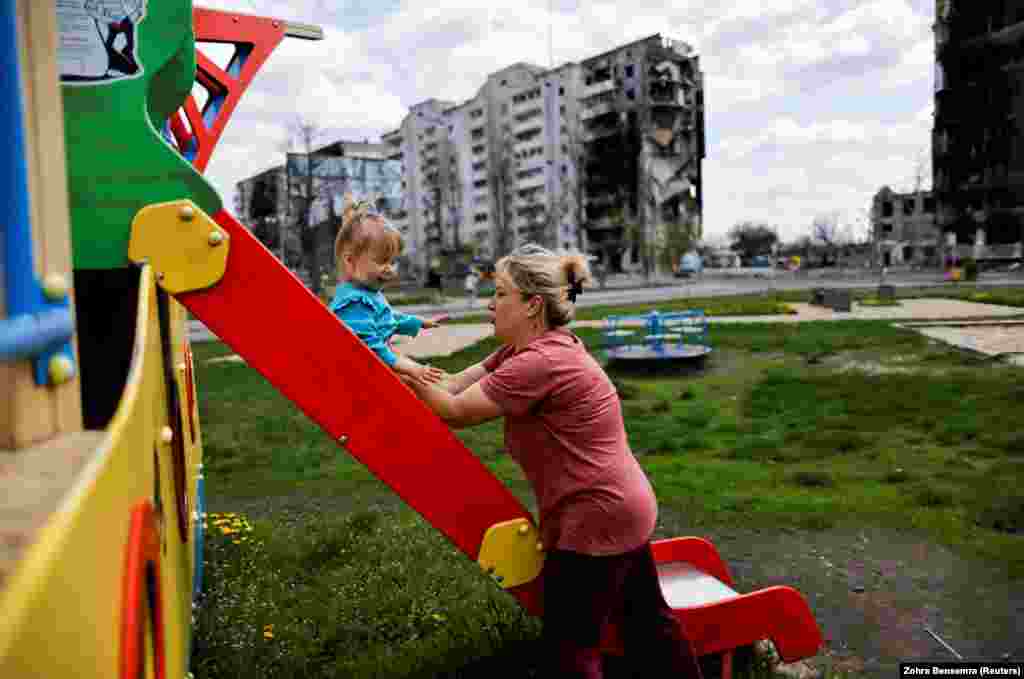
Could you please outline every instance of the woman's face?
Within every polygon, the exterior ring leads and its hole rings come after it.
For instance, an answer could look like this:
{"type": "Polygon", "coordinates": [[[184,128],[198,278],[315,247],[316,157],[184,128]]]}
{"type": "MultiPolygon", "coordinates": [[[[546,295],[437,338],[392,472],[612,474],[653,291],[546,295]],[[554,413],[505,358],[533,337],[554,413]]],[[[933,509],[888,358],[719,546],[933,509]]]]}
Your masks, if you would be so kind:
{"type": "Polygon", "coordinates": [[[507,343],[515,342],[531,324],[531,315],[536,313],[539,309],[539,298],[535,296],[524,300],[521,292],[504,272],[500,272],[495,275],[495,293],[488,305],[495,328],[495,337],[500,341],[507,343]]]}

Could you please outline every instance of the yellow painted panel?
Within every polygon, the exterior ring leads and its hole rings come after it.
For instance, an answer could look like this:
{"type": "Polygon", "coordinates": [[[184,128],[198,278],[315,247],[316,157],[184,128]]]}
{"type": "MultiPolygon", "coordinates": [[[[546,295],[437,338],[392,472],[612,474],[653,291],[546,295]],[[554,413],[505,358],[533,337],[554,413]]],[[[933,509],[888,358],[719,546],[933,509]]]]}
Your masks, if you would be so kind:
{"type": "Polygon", "coordinates": [[[136,263],[150,262],[160,286],[173,294],[207,288],[221,279],[225,271],[229,247],[228,235],[204,212],[189,199],[150,205],[140,210],[133,220],[129,244],[129,258],[136,263]]]}
{"type": "Polygon", "coordinates": [[[525,518],[498,523],[490,527],[485,533],[478,556],[478,564],[504,588],[511,588],[531,581],[539,575],[543,567],[544,555],[541,545],[539,533],[534,525],[525,518]]]}
{"type": "Polygon", "coordinates": [[[0,595],[0,678],[32,677],[97,679],[117,676],[124,553],[131,509],[139,500],[152,499],[158,473],[163,511],[159,521],[161,533],[161,569],[165,617],[165,653],[167,677],[184,677],[187,660],[185,650],[189,633],[191,586],[191,544],[180,543],[175,525],[170,449],[160,437],[167,420],[166,396],[152,270],[142,268],[134,357],[121,401],[99,448],[59,510],[54,513],[0,595]],[[159,468],[153,467],[155,453],[159,468]]]}

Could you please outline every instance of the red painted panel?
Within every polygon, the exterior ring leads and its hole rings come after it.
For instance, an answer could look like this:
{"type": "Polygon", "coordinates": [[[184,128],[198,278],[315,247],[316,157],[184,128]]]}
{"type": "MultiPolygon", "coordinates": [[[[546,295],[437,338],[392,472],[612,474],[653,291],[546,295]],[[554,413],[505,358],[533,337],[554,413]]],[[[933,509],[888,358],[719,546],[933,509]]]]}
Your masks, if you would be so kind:
{"type": "MultiPolygon", "coordinates": [[[[192,95],[188,96],[182,108],[190,123],[197,146],[196,155],[192,162],[199,172],[203,172],[236,106],[256,73],[285,36],[285,22],[277,19],[195,7],[192,12],[196,42],[219,42],[252,48],[236,78],[218,67],[197,48],[197,81],[211,91],[211,95],[223,92],[226,96],[211,124],[206,125],[192,95]]],[[[179,149],[185,149],[179,121],[174,133],[179,149]]],[[[173,114],[171,119],[173,124],[178,114],[173,114]]]]}
{"type": "Polygon", "coordinates": [[[675,611],[677,616],[692,639],[698,655],[729,650],[767,638],[773,641],[783,661],[790,662],[815,655],[821,647],[822,637],[812,613],[800,593],[791,587],[773,586],[713,604],[675,611]]]}
{"type": "MultiPolygon", "coordinates": [[[[474,561],[477,557],[484,532],[495,523],[530,516],[526,508],[394,374],[246,229],[224,210],[213,217],[229,234],[230,249],[224,278],[210,289],[178,295],[178,300],[335,440],[347,435],[346,449],[474,561]]],[[[539,579],[510,591],[530,612],[540,613],[539,579]]]]}
{"type": "Polygon", "coordinates": [[[146,655],[145,632],[148,626],[153,636],[153,675],[158,679],[165,679],[165,652],[160,569],[160,541],[155,512],[152,503],[146,500],[138,503],[133,509],[129,518],[130,524],[126,547],[122,585],[119,673],[120,679],[135,679],[139,676],[149,676],[144,667],[146,655]],[[151,583],[147,577],[147,569],[152,569],[153,577],[151,583]],[[151,601],[152,606],[149,616],[144,615],[151,601]]]}

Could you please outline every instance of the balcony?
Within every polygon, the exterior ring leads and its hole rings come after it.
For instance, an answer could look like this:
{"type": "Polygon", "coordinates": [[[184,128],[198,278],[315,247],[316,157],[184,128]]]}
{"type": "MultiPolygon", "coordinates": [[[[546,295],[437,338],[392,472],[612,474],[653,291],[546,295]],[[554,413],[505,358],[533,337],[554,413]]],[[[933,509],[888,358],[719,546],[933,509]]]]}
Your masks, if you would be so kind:
{"type": "Polygon", "coordinates": [[[585,128],[582,135],[582,140],[585,142],[590,142],[598,139],[617,134],[619,131],[617,127],[613,125],[595,125],[595,126],[585,128]]]}
{"type": "Polygon", "coordinates": [[[582,93],[582,98],[584,99],[616,90],[617,86],[614,80],[610,78],[584,87],[582,93]]]}
{"type": "Polygon", "coordinates": [[[580,114],[580,120],[588,120],[614,111],[614,102],[603,102],[583,109],[580,114]]]}
{"type": "Polygon", "coordinates": [[[523,100],[512,103],[511,110],[513,114],[530,109],[532,107],[539,106],[544,96],[537,90],[534,91],[535,96],[523,99],[523,100]]]}
{"type": "Polygon", "coordinates": [[[528,118],[514,122],[511,129],[512,134],[515,135],[535,129],[539,129],[543,127],[544,117],[541,113],[528,118]]]}
{"type": "Polygon", "coordinates": [[[544,186],[546,182],[545,178],[545,174],[542,172],[535,175],[517,179],[515,185],[518,190],[524,190],[531,187],[544,186]]]}

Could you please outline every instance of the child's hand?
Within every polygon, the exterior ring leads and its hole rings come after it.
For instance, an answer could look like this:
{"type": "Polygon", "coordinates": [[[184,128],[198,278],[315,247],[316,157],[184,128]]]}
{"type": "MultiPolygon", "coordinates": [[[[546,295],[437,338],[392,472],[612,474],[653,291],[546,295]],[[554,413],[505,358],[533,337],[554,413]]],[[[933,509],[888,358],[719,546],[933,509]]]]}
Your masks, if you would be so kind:
{"type": "Polygon", "coordinates": [[[439,327],[441,323],[446,322],[450,320],[450,315],[442,315],[432,319],[422,319],[423,328],[427,329],[439,327]]]}
{"type": "Polygon", "coordinates": [[[445,372],[437,367],[426,365],[420,365],[417,371],[416,378],[424,383],[433,384],[439,383],[445,376],[445,372]]]}

